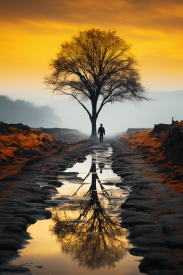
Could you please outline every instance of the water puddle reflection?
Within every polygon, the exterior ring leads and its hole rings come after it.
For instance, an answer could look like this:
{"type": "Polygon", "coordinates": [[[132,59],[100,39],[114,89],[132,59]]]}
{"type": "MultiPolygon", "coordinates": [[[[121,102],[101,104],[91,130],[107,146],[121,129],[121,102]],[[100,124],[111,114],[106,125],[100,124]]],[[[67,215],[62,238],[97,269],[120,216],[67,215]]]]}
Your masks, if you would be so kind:
{"type": "Polygon", "coordinates": [[[29,245],[20,252],[21,257],[11,262],[11,264],[21,264],[30,268],[33,274],[55,275],[60,274],[71,274],[75,275],[94,274],[107,275],[113,272],[114,274],[135,275],[140,274],[138,268],[140,257],[131,256],[127,251],[131,246],[126,238],[128,232],[120,226],[120,221],[121,205],[128,194],[128,190],[121,189],[115,186],[115,184],[122,181],[121,178],[116,176],[111,169],[111,162],[112,148],[106,145],[102,147],[93,147],[92,154],[87,156],[84,163],[78,163],[60,174],[60,181],[63,183],[61,187],[57,188],[58,192],[52,200],[60,200],[59,207],[49,209],[52,213],[52,219],[39,221],[35,224],[30,226],[28,229],[32,238],[29,245]]]}

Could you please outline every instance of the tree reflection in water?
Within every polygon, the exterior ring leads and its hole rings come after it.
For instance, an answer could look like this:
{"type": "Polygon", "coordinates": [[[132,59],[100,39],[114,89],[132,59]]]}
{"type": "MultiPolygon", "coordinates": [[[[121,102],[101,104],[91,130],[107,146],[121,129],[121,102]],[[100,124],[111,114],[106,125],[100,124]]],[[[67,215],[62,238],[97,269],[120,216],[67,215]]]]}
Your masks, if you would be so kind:
{"type": "Polygon", "coordinates": [[[106,194],[108,199],[109,195],[102,185],[96,171],[96,162],[92,160],[91,168],[87,176],[92,175],[92,181],[88,192],[84,195],[90,199],[86,201],[78,201],[77,203],[73,204],[53,210],[52,215],[53,224],[50,231],[57,236],[57,240],[61,246],[62,253],[70,254],[73,260],[77,260],[80,266],[83,266],[92,269],[97,269],[103,267],[114,267],[115,263],[126,256],[126,252],[125,247],[130,247],[126,240],[126,230],[122,228],[115,218],[110,217],[105,210],[104,206],[105,196],[106,194]],[[103,192],[103,196],[99,195],[97,192],[97,180],[103,192]],[[77,219],[76,220],[72,222],[73,219],[77,219]]]}

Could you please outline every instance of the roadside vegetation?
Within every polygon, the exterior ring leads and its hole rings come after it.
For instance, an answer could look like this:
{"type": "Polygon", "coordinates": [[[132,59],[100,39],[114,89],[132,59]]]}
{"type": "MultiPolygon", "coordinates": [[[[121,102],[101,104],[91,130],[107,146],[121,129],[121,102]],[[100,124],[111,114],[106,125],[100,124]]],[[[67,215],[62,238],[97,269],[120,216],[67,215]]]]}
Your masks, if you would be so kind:
{"type": "MultiPolygon", "coordinates": [[[[151,177],[157,177],[161,179],[162,183],[166,184],[170,184],[174,190],[183,193],[183,157],[182,150],[178,146],[175,140],[172,145],[172,138],[170,138],[170,132],[164,131],[158,133],[154,133],[153,130],[146,130],[148,131],[136,132],[132,132],[131,134],[127,134],[119,139],[120,145],[128,144],[131,148],[139,150],[143,157],[144,162],[149,162],[153,164],[158,165],[160,169],[158,173],[152,173],[151,177]]],[[[183,122],[179,122],[174,125],[171,129],[179,128],[183,127],[183,122]]]]}
{"type": "Polygon", "coordinates": [[[10,128],[5,132],[0,132],[0,180],[11,175],[19,173],[24,165],[30,160],[42,157],[46,157],[52,155],[58,151],[62,147],[74,142],[77,142],[85,137],[80,133],[75,133],[71,131],[64,132],[60,134],[55,133],[49,134],[45,133],[40,129],[35,129],[25,130],[14,128],[10,128]]]}

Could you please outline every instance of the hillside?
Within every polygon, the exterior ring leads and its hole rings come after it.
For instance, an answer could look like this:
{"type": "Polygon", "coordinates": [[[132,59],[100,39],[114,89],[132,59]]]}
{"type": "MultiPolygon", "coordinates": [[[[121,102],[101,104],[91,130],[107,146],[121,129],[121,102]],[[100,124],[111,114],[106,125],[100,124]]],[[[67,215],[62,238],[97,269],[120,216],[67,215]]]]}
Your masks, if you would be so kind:
{"type": "Polygon", "coordinates": [[[166,184],[170,184],[173,189],[179,192],[183,192],[183,122],[179,122],[172,124],[163,124],[155,125],[154,130],[140,131],[134,132],[123,136],[119,138],[120,145],[127,145],[131,148],[139,150],[142,155],[145,162],[149,162],[155,165],[158,165],[160,169],[158,174],[152,173],[151,177],[157,177],[161,178],[162,183],[166,184]]]}
{"type": "Polygon", "coordinates": [[[0,121],[0,179],[19,172],[26,162],[32,159],[49,156],[55,153],[62,147],[74,142],[78,142],[86,137],[77,130],[64,129],[61,134],[57,133],[54,129],[49,129],[48,133],[45,133],[44,129],[32,129],[26,125],[20,124],[6,124],[0,121]]]}

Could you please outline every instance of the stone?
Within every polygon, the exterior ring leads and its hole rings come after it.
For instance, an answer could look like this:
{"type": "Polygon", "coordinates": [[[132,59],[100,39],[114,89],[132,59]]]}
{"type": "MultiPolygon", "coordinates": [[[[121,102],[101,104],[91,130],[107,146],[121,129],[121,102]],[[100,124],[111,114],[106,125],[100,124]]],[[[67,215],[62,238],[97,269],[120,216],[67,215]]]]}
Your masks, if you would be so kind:
{"type": "Polygon", "coordinates": [[[12,250],[1,250],[0,248],[0,266],[4,264],[8,261],[17,256],[17,252],[16,252],[12,250]]]}
{"type": "Polygon", "coordinates": [[[131,248],[129,251],[131,255],[136,256],[143,256],[148,253],[149,249],[147,248],[131,248]]]}
{"type": "Polygon", "coordinates": [[[67,166],[64,164],[60,164],[56,166],[59,167],[62,171],[63,169],[63,171],[67,169],[67,166]]]}
{"type": "Polygon", "coordinates": [[[18,242],[21,242],[22,240],[22,236],[16,234],[12,235],[14,234],[0,234],[0,241],[1,239],[4,240],[2,239],[14,240],[18,242]]]}
{"type": "Polygon", "coordinates": [[[77,159],[78,164],[79,163],[83,163],[86,159],[85,157],[80,157],[78,158],[77,159]]]}
{"type": "Polygon", "coordinates": [[[57,189],[55,187],[51,186],[43,186],[42,189],[45,190],[49,190],[57,192],[57,189]]]}
{"type": "Polygon", "coordinates": [[[37,194],[37,196],[33,195],[35,196],[29,195],[25,197],[24,196],[23,201],[31,203],[39,203],[44,204],[46,199],[47,199],[47,197],[43,195],[38,196],[37,194]]]}
{"type": "Polygon", "coordinates": [[[5,226],[3,229],[3,232],[16,233],[22,233],[23,231],[20,226],[14,225],[7,225],[9,226],[5,226]]]}
{"type": "Polygon", "coordinates": [[[129,238],[131,239],[135,238],[139,236],[143,236],[152,237],[160,238],[162,237],[160,232],[157,231],[159,230],[146,226],[143,227],[141,226],[137,227],[135,227],[133,231],[130,233],[129,238]]]}
{"type": "Polygon", "coordinates": [[[21,273],[30,272],[30,269],[22,266],[10,265],[0,265],[0,272],[11,272],[12,274],[21,273]]]}
{"type": "Polygon", "coordinates": [[[64,184],[62,182],[55,180],[53,181],[48,182],[48,184],[58,187],[60,187],[64,184]]]}
{"type": "Polygon", "coordinates": [[[0,250],[11,250],[17,252],[17,249],[20,248],[20,243],[18,241],[10,239],[4,239],[0,240],[0,250]]]}
{"type": "Polygon", "coordinates": [[[146,255],[140,264],[139,267],[140,272],[148,273],[149,270],[155,269],[159,269],[160,265],[161,262],[172,259],[172,257],[164,253],[158,252],[156,253],[150,253],[146,255]]]}
{"type": "Polygon", "coordinates": [[[124,177],[132,176],[133,174],[129,172],[124,172],[126,173],[120,172],[118,175],[123,178],[124,177]]]}
{"type": "Polygon", "coordinates": [[[41,211],[41,214],[44,215],[45,219],[49,219],[53,216],[52,215],[51,211],[47,210],[45,210],[41,211]]]}
{"type": "Polygon", "coordinates": [[[151,198],[149,195],[147,196],[134,195],[130,195],[127,199],[125,203],[129,201],[131,201],[136,200],[134,201],[138,200],[136,201],[141,200],[150,200],[151,198]]]}
{"type": "Polygon", "coordinates": [[[169,248],[170,247],[172,249],[183,249],[183,239],[179,236],[171,236],[168,241],[167,243],[169,248]]]}
{"type": "Polygon", "coordinates": [[[22,217],[26,219],[28,224],[32,224],[36,223],[36,219],[33,217],[31,216],[33,215],[23,214],[16,214],[13,216],[18,217],[22,217]]]}
{"type": "Polygon", "coordinates": [[[151,225],[155,224],[151,221],[147,219],[145,219],[139,218],[135,216],[136,217],[131,217],[127,218],[122,222],[122,226],[129,226],[142,225],[153,224],[151,225]]]}
{"type": "Polygon", "coordinates": [[[160,268],[166,268],[175,269],[178,264],[178,261],[175,259],[166,259],[168,260],[163,261],[159,264],[160,268]]]}
{"type": "Polygon", "coordinates": [[[138,201],[133,202],[135,201],[132,202],[134,203],[129,203],[127,202],[123,203],[121,207],[122,209],[127,208],[135,208],[137,212],[138,211],[144,211],[148,210],[148,211],[152,210],[152,208],[148,206],[142,205],[144,204],[139,204],[138,201]]]}
{"type": "MultiPolygon", "coordinates": [[[[34,215],[37,215],[38,214],[38,210],[37,209],[33,209],[27,208],[28,209],[24,208],[19,208],[16,210],[16,214],[22,215],[20,214],[34,215]]],[[[20,216],[22,217],[24,216],[20,216]]]]}

